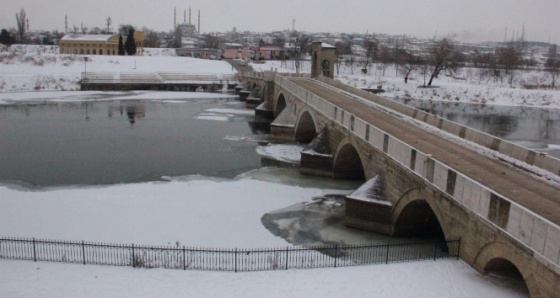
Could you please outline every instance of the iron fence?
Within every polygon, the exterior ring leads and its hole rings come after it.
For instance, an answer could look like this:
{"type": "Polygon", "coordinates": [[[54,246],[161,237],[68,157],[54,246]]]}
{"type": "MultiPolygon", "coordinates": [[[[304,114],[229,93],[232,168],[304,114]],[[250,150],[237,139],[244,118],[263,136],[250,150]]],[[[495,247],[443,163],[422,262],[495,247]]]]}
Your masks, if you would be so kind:
{"type": "Polygon", "coordinates": [[[459,258],[460,240],[363,245],[343,245],[254,249],[229,249],[195,248],[183,246],[152,246],[117,244],[108,244],[79,241],[66,241],[5,237],[0,239],[0,258],[24,260],[60,262],[104,265],[178,269],[184,270],[245,271],[279,270],[350,266],[415,261],[432,259],[459,258]]]}

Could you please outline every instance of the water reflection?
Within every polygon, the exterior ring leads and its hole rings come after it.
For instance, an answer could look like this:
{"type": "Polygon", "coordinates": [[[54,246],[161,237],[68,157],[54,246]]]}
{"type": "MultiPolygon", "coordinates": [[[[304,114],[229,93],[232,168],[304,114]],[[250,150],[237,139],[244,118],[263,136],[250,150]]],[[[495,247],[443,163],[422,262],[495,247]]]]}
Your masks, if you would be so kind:
{"type": "Polygon", "coordinates": [[[39,186],[110,184],[161,180],[162,176],[177,176],[195,174],[227,178],[232,178],[242,173],[261,167],[261,159],[256,153],[257,141],[263,138],[263,130],[254,125],[254,116],[245,107],[245,103],[232,99],[197,99],[190,101],[173,102],[139,101],[103,101],[71,102],[4,106],[0,107],[0,153],[0,181],[17,181],[39,186]],[[196,115],[212,109],[228,111],[220,122],[197,119],[196,115]],[[84,122],[85,114],[90,120],[84,122]],[[133,124],[135,129],[129,129],[133,124]]]}
{"type": "Polygon", "coordinates": [[[108,111],[108,117],[111,118],[113,117],[113,113],[117,113],[123,116],[126,111],[126,115],[130,124],[133,125],[136,123],[137,118],[145,118],[146,114],[145,104],[141,102],[127,103],[124,104],[119,102],[119,105],[113,105],[109,106],[108,111]]]}
{"type": "Polygon", "coordinates": [[[553,156],[560,158],[560,109],[554,109],[535,108],[525,107],[516,107],[489,105],[428,101],[405,99],[397,99],[395,100],[427,112],[458,123],[484,132],[529,148],[535,150],[547,152],[553,156]]]}
{"type": "Polygon", "coordinates": [[[145,117],[145,110],[144,105],[130,105],[126,107],[126,113],[130,123],[132,126],[136,121],[136,117],[141,118],[145,117]]]}

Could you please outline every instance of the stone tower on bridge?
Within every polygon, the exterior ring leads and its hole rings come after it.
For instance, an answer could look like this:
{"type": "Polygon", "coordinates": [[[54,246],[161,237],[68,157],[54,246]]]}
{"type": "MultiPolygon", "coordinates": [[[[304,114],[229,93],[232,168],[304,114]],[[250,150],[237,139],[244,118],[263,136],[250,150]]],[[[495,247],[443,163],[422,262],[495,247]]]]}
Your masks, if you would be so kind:
{"type": "Polygon", "coordinates": [[[334,74],[334,65],[336,57],[335,51],[335,47],[331,45],[318,41],[313,43],[312,48],[312,60],[311,77],[314,78],[321,76],[333,78],[334,74]]]}

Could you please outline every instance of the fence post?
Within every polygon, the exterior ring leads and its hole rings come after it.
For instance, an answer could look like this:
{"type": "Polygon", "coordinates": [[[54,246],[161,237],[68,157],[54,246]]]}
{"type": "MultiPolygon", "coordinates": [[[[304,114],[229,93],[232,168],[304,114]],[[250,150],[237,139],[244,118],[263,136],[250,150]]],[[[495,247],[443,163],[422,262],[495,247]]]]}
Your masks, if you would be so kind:
{"type": "Polygon", "coordinates": [[[389,243],[387,243],[386,258],[386,264],[388,264],[389,258],[389,243]]]}
{"type": "Polygon", "coordinates": [[[457,260],[459,259],[460,249],[461,244],[461,240],[460,237],[458,241],[457,254],[456,258],[457,260]]]}
{"type": "Polygon", "coordinates": [[[86,265],[85,249],[85,244],[83,239],[82,241],[82,252],[83,260],[83,264],[86,265]]]}
{"type": "Polygon", "coordinates": [[[235,248],[235,272],[239,271],[237,269],[237,248],[235,248]]]}
{"type": "Polygon", "coordinates": [[[36,251],[36,240],[34,236],[33,239],[33,252],[34,262],[37,262],[36,251]]]}
{"type": "Polygon", "coordinates": [[[336,245],[335,246],[335,251],[334,260],[335,258],[334,263],[334,268],[338,267],[337,266],[338,252],[339,248],[338,244],[336,245]]]}
{"type": "Polygon", "coordinates": [[[289,259],[289,247],[286,247],[286,263],[285,270],[288,270],[288,267],[289,263],[288,265],[289,259]]]}
{"type": "Polygon", "coordinates": [[[135,267],[135,261],[134,248],[134,244],[132,244],[131,247],[131,255],[132,263],[132,267],[135,267]]]}
{"type": "Polygon", "coordinates": [[[183,247],[183,265],[185,271],[186,269],[186,250],[184,245],[183,247]]]}
{"type": "Polygon", "coordinates": [[[438,243],[436,240],[434,243],[434,261],[436,260],[437,256],[437,249],[438,243]]]}

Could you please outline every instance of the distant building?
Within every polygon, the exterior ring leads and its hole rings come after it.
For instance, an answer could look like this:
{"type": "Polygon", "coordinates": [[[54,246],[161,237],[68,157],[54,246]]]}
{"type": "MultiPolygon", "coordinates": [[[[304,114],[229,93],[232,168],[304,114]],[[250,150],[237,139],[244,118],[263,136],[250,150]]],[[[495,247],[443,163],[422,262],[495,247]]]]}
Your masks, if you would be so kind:
{"type": "Polygon", "coordinates": [[[180,48],[176,49],[176,51],[177,56],[188,57],[197,58],[201,59],[220,60],[222,56],[222,50],[218,49],[195,48],[180,48]]]}
{"type": "MultiPolygon", "coordinates": [[[[60,54],[98,55],[118,55],[118,51],[119,35],[117,34],[110,35],[96,34],[77,34],[71,33],[63,36],[59,43],[60,54]]],[[[137,48],[137,55],[143,55],[143,42],[145,38],[144,32],[140,31],[134,31],[134,38],[137,48]]],[[[125,35],[123,38],[123,43],[127,40],[125,35]]]]}
{"type": "Polygon", "coordinates": [[[267,45],[267,46],[258,47],[254,47],[250,49],[255,53],[253,59],[256,60],[281,60],[284,53],[284,49],[282,47],[278,46],[272,46],[267,45]]]}
{"type": "Polygon", "coordinates": [[[255,54],[249,49],[245,48],[243,44],[233,43],[227,43],[223,45],[222,56],[225,59],[251,59],[251,57],[255,54]]]}
{"type": "Polygon", "coordinates": [[[181,31],[183,37],[194,36],[198,35],[198,33],[196,29],[196,25],[184,23],[177,26],[181,31]]]}

